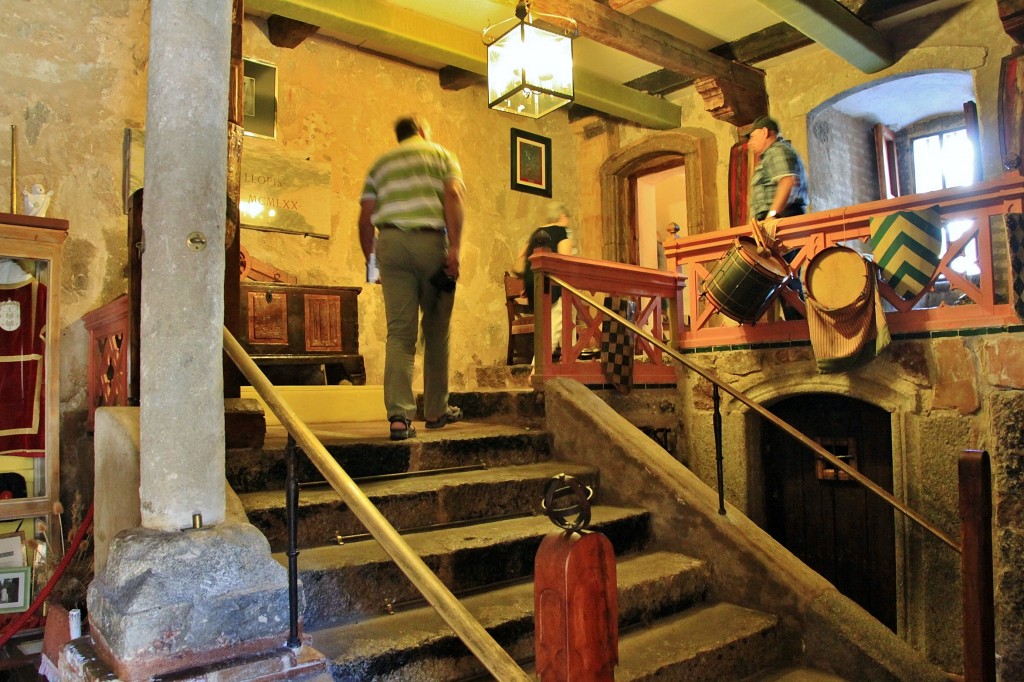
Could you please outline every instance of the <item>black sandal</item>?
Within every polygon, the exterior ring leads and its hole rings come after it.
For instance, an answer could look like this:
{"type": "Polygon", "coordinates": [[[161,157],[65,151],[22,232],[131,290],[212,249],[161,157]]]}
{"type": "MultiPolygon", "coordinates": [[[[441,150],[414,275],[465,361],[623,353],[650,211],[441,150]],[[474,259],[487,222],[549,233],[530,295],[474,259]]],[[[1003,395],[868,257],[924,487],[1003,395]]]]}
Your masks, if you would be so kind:
{"type": "Polygon", "coordinates": [[[416,435],[416,429],[411,425],[411,421],[404,417],[390,417],[389,421],[391,425],[390,432],[390,440],[395,441],[405,440],[416,435]],[[394,430],[393,425],[396,423],[403,423],[403,428],[394,430]]]}
{"type": "Polygon", "coordinates": [[[435,420],[426,420],[426,427],[429,429],[438,429],[442,428],[447,424],[459,421],[464,417],[461,408],[453,406],[448,406],[444,414],[435,420]]]}

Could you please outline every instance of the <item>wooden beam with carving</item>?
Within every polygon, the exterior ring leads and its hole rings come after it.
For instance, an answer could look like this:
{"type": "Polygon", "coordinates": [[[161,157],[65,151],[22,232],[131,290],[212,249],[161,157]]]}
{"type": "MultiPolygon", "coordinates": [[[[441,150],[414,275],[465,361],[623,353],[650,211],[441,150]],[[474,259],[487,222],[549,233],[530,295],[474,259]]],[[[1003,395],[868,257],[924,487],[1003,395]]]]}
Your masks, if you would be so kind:
{"type": "Polygon", "coordinates": [[[713,77],[699,78],[694,81],[695,88],[704,101],[705,109],[715,118],[739,127],[750,124],[759,116],[768,111],[768,99],[764,91],[750,91],[713,77]]]}
{"type": "Polygon", "coordinates": [[[533,0],[531,7],[536,12],[565,15],[574,18],[578,23],[580,35],[662,67],[696,77],[713,76],[748,90],[764,90],[764,72],[758,69],[722,58],[593,0],[533,0]]]}
{"type": "Polygon", "coordinates": [[[999,15],[1005,31],[1018,45],[1024,44],[1024,0],[998,0],[998,7],[999,15]]]}
{"type": "Polygon", "coordinates": [[[268,36],[271,43],[275,46],[290,49],[294,48],[301,44],[305,39],[319,30],[317,26],[276,14],[268,16],[268,36]]]}

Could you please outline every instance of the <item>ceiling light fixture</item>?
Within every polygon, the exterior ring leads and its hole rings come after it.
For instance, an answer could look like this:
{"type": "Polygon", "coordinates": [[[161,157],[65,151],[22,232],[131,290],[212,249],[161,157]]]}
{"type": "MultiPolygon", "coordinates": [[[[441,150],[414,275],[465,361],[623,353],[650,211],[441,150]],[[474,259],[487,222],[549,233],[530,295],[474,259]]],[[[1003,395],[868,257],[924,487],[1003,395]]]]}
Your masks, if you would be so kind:
{"type": "Polygon", "coordinates": [[[489,108],[537,119],[574,100],[572,40],[578,36],[578,28],[575,20],[562,16],[531,12],[529,0],[519,0],[515,12],[516,26],[493,38],[495,30],[514,19],[509,19],[484,30],[481,37],[488,50],[488,94],[489,108]]]}

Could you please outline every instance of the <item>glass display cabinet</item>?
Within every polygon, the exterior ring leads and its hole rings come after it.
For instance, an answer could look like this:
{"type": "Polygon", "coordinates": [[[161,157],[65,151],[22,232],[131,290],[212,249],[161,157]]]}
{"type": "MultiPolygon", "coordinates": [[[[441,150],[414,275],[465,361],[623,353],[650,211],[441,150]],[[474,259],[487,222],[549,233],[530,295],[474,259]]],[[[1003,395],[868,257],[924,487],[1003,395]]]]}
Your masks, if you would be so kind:
{"type": "MultiPolygon", "coordinates": [[[[60,325],[58,299],[61,267],[61,251],[68,229],[68,221],[30,216],[0,213],[0,577],[20,566],[26,566],[37,559],[26,543],[30,540],[61,543],[61,530],[54,526],[54,505],[58,501],[59,461],[59,351],[60,325]]],[[[4,604],[0,603],[0,613],[4,612],[4,604]]]]}

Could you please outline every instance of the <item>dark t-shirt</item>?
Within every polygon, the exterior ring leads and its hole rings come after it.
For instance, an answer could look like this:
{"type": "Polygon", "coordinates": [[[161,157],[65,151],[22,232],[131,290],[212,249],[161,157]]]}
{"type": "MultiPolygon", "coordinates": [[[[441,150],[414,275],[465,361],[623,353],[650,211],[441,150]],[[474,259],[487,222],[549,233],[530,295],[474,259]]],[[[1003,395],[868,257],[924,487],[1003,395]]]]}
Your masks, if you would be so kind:
{"type": "MultiPolygon", "coordinates": [[[[532,267],[529,258],[536,249],[543,246],[553,252],[557,252],[558,243],[568,238],[566,227],[555,225],[550,225],[538,228],[532,233],[528,243],[526,254],[526,262],[523,277],[525,288],[525,293],[529,303],[530,310],[533,310],[533,300],[534,288],[532,267]]],[[[552,287],[552,304],[560,298],[560,287],[552,287]]]]}

